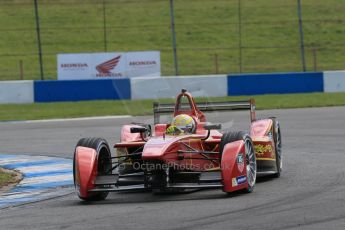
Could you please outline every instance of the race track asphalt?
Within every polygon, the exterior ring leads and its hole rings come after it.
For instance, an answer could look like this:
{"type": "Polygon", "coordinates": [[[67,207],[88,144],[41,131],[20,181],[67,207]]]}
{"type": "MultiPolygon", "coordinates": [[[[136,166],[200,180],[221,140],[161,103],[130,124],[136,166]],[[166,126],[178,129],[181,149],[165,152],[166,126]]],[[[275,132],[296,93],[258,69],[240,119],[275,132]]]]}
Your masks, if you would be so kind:
{"type": "MultiPolygon", "coordinates": [[[[87,203],[80,201],[75,194],[6,209],[0,210],[0,229],[345,229],[345,107],[258,111],[258,117],[276,116],[281,124],[283,139],[284,169],[280,179],[259,178],[254,193],[227,195],[218,190],[199,191],[186,194],[154,195],[150,193],[132,193],[110,194],[106,201],[87,203]]],[[[82,121],[0,123],[0,153],[42,155],[72,158],[75,145],[79,138],[86,136],[95,136],[104,137],[111,145],[118,141],[120,126],[131,121],[153,122],[148,116],[128,118],[82,121]]],[[[211,115],[209,121],[224,123],[223,128],[236,130],[240,128],[248,129],[248,114],[243,111],[233,113],[220,113],[211,115]]]]}

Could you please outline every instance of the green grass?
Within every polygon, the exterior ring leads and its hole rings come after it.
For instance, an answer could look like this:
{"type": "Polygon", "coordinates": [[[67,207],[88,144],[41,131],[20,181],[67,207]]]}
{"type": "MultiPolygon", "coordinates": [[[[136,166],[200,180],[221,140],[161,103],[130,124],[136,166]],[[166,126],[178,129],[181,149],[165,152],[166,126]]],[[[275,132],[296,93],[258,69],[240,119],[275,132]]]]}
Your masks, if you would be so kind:
{"type": "MultiPolygon", "coordinates": [[[[175,0],[176,29],[180,75],[194,74],[239,73],[239,55],[238,0],[175,0]],[[218,54],[218,72],[215,68],[215,54],[218,54]]],[[[263,1],[247,0],[242,2],[242,59],[244,72],[269,72],[300,71],[301,67],[296,0],[291,1],[281,0],[267,0],[263,1]]],[[[61,53],[92,52],[104,52],[103,25],[103,6],[101,0],[38,0],[41,26],[41,35],[45,77],[49,79],[56,79],[56,54],[61,53]]],[[[173,75],[174,71],[171,44],[169,1],[157,0],[105,0],[106,8],[108,51],[161,50],[162,75],[173,75]]],[[[23,60],[24,72],[24,79],[39,79],[39,74],[33,0],[2,0],[0,4],[0,80],[19,79],[19,61],[23,60]]],[[[314,69],[313,47],[317,48],[317,70],[344,69],[345,46],[343,42],[345,34],[345,2],[341,0],[302,0],[307,67],[309,71],[314,69]]]]}
{"type": "MultiPolygon", "coordinates": [[[[47,103],[25,104],[15,105],[17,104],[0,105],[0,120],[4,121],[15,120],[30,120],[39,119],[62,118],[87,117],[92,116],[119,115],[148,115],[152,114],[152,104],[153,100],[126,100],[122,101],[95,101],[79,102],[57,103],[47,103]]],[[[293,108],[312,107],[335,106],[345,106],[345,93],[313,93],[311,94],[296,94],[274,95],[270,95],[254,96],[256,101],[257,109],[274,109],[293,108]]],[[[196,98],[196,101],[223,101],[247,99],[250,98],[247,96],[243,96],[239,97],[205,98],[196,98]]],[[[161,99],[160,102],[174,102],[174,99],[161,99]]]]}
{"type": "Polygon", "coordinates": [[[2,186],[9,185],[7,184],[15,182],[15,175],[11,173],[10,173],[3,171],[0,167],[0,189],[2,186]]]}

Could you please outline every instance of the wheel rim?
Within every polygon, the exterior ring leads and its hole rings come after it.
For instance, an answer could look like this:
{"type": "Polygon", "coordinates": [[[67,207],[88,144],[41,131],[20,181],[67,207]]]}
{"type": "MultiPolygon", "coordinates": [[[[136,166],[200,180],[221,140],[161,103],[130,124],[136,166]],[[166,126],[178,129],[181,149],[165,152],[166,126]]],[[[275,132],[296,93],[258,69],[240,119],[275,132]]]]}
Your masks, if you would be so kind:
{"type": "Polygon", "coordinates": [[[257,166],[256,163],[255,155],[254,151],[253,146],[250,141],[250,140],[247,139],[245,143],[246,155],[246,164],[247,162],[246,168],[247,176],[247,180],[249,187],[253,187],[255,185],[256,179],[257,166]]]}
{"type": "Polygon", "coordinates": [[[277,128],[276,145],[276,151],[279,164],[279,170],[278,168],[279,172],[282,168],[282,156],[281,149],[282,147],[281,136],[279,124],[277,124],[276,130],[277,128]]]}

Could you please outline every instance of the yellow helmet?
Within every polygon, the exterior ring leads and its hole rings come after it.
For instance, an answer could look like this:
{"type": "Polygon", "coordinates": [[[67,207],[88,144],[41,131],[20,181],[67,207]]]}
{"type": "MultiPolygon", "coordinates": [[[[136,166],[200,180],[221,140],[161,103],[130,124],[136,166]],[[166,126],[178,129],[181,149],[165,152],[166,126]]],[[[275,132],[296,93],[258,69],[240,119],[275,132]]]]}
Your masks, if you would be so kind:
{"type": "Polygon", "coordinates": [[[185,133],[192,133],[195,129],[195,123],[194,119],[190,116],[185,114],[180,114],[173,118],[173,120],[171,124],[171,126],[174,126],[181,130],[185,133]]]}

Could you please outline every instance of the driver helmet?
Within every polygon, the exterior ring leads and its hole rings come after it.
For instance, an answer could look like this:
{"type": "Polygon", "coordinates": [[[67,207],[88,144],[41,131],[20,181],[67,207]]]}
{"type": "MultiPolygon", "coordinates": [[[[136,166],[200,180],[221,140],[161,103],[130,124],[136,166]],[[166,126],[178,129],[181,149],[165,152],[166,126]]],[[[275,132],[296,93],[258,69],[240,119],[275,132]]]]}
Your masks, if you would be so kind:
{"type": "Polygon", "coordinates": [[[194,119],[190,116],[185,114],[180,114],[173,118],[171,125],[172,126],[173,126],[180,130],[184,133],[192,133],[195,129],[195,123],[194,119]]]}

